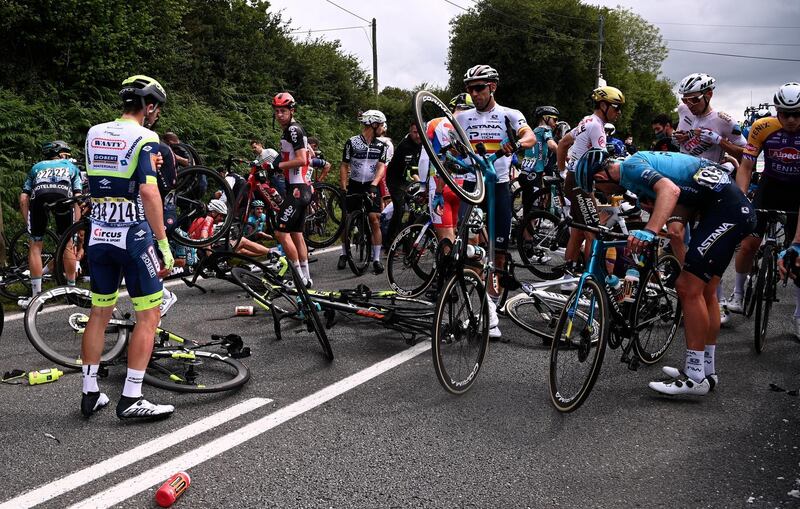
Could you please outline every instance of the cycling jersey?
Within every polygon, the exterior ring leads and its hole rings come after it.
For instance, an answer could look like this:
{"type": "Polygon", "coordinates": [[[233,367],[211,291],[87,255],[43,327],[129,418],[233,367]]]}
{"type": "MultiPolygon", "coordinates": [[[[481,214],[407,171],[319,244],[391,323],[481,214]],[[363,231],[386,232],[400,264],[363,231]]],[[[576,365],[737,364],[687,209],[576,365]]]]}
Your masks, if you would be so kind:
{"type": "Polygon", "coordinates": [[[377,138],[386,145],[386,165],[390,162],[393,156],[394,152],[394,147],[392,142],[390,138],[383,136],[377,138]]]}
{"type": "Polygon", "coordinates": [[[387,147],[385,143],[376,138],[368,143],[364,137],[360,134],[349,139],[345,142],[342,161],[350,166],[350,180],[362,183],[369,183],[373,181],[376,175],[378,164],[387,162],[387,147]]]}
{"type": "Polygon", "coordinates": [[[772,117],[759,119],[753,124],[743,157],[755,162],[760,152],[764,151],[764,168],[763,175],[781,181],[794,184],[800,184],[800,133],[789,133],[783,129],[779,119],[772,117]]]}
{"type": "Polygon", "coordinates": [[[521,165],[522,171],[527,173],[532,172],[540,173],[544,171],[548,161],[549,153],[548,141],[553,139],[552,131],[549,127],[543,126],[538,126],[533,130],[536,137],[536,142],[532,147],[525,150],[521,165]]]}
{"type": "MultiPolygon", "coordinates": [[[[490,111],[479,111],[475,108],[456,112],[455,118],[467,135],[473,148],[482,143],[489,154],[500,150],[503,142],[508,142],[510,130],[517,136],[521,136],[530,129],[524,116],[520,111],[496,104],[490,111]]],[[[511,162],[511,157],[500,157],[494,163],[498,182],[508,182],[511,162]]]]}
{"type": "Polygon", "coordinates": [[[606,150],[606,136],[604,128],[605,122],[600,119],[596,114],[592,114],[583,118],[576,127],[572,129],[569,133],[573,138],[574,142],[570,147],[567,155],[569,160],[567,170],[574,171],[573,167],[577,162],[589,149],[596,148],[606,150]]]}
{"type": "Polygon", "coordinates": [[[682,153],[704,158],[718,163],[723,161],[724,150],[720,145],[702,141],[700,137],[700,130],[705,129],[715,132],[736,146],[745,147],[747,141],[743,136],[740,128],[737,122],[724,112],[712,111],[700,117],[693,115],[687,106],[681,102],[678,107],[679,122],[677,130],[689,132],[691,130],[693,134],[685,142],[680,144],[680,149],[682,153]]]}
{"type": "MultiPolygon", "coordinates": [[[[450,142],[450,133],[455,129],[446,117],[439,117],[428,122],[426,126],[425,135],[430,142],[434,152],[439,154],[444,146],[448,146],[450,142]]],[[[418,162],[418,173],[420,181],[424,183],[428,182],[429,178],[436,174],[435,168],[431,172],[431,166],[429,157],[427,151],[423,149],[420,154],[418,162]]]]}
{"type": "Polygon", "coordinates": [[[283,132],[280,142],[282,161],[289,161],[295,159],[297,150],[306,149],[306,160],[303,166],[290,169],[284,170],[284,174],[286,179],[289,184],[311,184],[313,175],[313,169],[310,164],[310,152],[305,131],[301,125],[295,121],[292,121],[283,132]]]}
{"type": "Polygon", "coordinates": [[[266,227],[267,218],[266,214],[263,213],[258,216],[254,214],[249,215],[246,222],[250,225],[253,225],[253,232],[256,233],[260,232],[264,232],[266,227]]]}
{"type": "Polygon", "coordinates": [[[66,159],[41,161],[33,166],[23,184],[22,192],[29,195],[31,200],[47,195],[49,198],[69,197],[73,194],[79,194],[82,190],[82,183],[79,169],[73,163],[66,159]]]}

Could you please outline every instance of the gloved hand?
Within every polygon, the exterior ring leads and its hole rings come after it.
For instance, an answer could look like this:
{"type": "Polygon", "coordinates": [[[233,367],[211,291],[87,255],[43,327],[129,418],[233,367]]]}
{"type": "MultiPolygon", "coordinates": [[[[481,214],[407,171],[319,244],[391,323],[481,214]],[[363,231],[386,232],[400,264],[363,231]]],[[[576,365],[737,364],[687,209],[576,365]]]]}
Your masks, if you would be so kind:
{"type": "Polygon", "coordinates": [[[433,212],[438,215],[440,215],[443,213],[444,203],[444,199],[442,193],[436,193],[433,200],[432,204],[433,212]]]}
{"type": "Polygon", "coordinates": [[[631,232],[628,241],[628,248],[633,254],[638,254],[650,243],[654,240],[656,236],[655,232],[647,229],[637,230],[631,232]]]}
{"type": "Polygon", "coordinates": [[[311,166],[314,168],[322,168],[326,166],[327,162],[326,160],[319,158],[312,158],[311,161],[311,166]]]}
{"type": "Polygon", "coordinates": [[[702,142],[710,143],[715,145],[719,145],[722,139],[722,136],[708,129],[700,129],[699,136],[702,142]]]}
{"type": "Polygon", "coordinates": [[[156,241],[157,246],[162,255],[163,260],[162,273],[170,271],[174,265],[174,258],[170,248],[168,239],[166,237],[156,241]]]}

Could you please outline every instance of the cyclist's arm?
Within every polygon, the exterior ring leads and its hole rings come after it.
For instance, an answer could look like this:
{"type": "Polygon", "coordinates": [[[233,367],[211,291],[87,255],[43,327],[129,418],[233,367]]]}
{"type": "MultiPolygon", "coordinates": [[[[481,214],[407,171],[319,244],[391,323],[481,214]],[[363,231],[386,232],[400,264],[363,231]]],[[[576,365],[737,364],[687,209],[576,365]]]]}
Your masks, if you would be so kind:
{"type": "Polygon", "coordinates": [[[22,215],[23,220],[27,223],[28,219],[28,215],[30,203],[30,194],[24,191],[20,194],[19,201],[20,207],[20,211],[22,215]]]}
{"type": "Polygon", "coordinates": [[[384,162],[379,162],[376,166],[375,176],[372,181],[371,184],[375,186],[378,186],[383,178],[386,172],[386,166],[384,162]]]}
{"type": "Polygon", "coordinates": [[[525,126],[518,131],[518,135],[521,135],[518,140],[519,146],[523,148],[529,148],[533,146],[536,142],[536,136],[533,130],[529,126],[525,126]]]}
{"type": "Polygon", "coordinates": [[[653,189],[656,195],[655,203],[648,222],[646,228],[653,232],[659,232],[666,223],[673,211],[680,195],[680,188],[668,179],[662,178],[653,184],[653,189]]]}
{"type": "Polygon", "coordinates": [[[742,155],[745,147],[732,142],[725,138],[720,139],[720,145],[726,152],[732,156],[738,161],[742,160],[742,155]]]}
{"type": "Polygon", "coordinates": [[[559,142],[557,146],[557,167],[559,171],[563,171],[566,166],[566,161],[569,148],[574,144],[574,138],[571,133],[567,133],[559,142]]]}
{"type": "Polygon", "coordinates": [[[551,138],[547,140],[547,145],[549,150],[555,152],[557,152],[558,146],[554,139],[551,138]]]}
{"type": "Polygon", "coordinates": [[[348,163],[342,162],[340,166],[340,182],[342,190],[346,190],[350,165],[348,163]]]}
{"type": "Polygon", "coordinates": [[[282,170],[289,170],[307,165],[309,160],[308,155],[308,150],[304,148],[295,150],[295,156],[293,159],[286,161],[282,161],[278,164],[278,168],[282,170]]]}
{"type": "Polygon", "coordinates": [[[746,195],[748,191],[751,180],[754,167],[754,160],[747,157],[744,157],[737,170],[736,177],[736,183],[740,190],[746,195]]]}

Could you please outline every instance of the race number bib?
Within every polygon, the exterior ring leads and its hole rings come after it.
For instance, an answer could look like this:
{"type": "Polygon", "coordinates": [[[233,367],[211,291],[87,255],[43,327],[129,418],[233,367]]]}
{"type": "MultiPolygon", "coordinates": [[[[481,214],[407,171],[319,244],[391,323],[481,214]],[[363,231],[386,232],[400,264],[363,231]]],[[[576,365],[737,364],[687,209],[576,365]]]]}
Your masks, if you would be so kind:
{"type": "Polygon", "coordinates": [[[731,182],[729,175],[722,169],[713,166],[707,166],[699,169],[695,174],[693,178],[697,184],[710,189],[716,192],[722,189],[723,187],[731,182]]]}
{"type": "Polygon", "coordinates": [[[136,207],[135,203],[127,199],[115,198],[103,198],[101,199],[92,199],[92,205],[91,218],[96,222],[108,225],[131,225],[137,223],[136,211],[136,207]]]}

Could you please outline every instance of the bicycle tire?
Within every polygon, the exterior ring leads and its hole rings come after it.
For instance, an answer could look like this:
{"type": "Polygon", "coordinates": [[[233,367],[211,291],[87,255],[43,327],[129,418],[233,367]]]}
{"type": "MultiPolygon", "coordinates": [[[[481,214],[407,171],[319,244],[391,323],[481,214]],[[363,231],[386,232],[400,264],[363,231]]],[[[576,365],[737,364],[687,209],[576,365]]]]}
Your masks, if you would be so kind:
{"type": "Polygon", "coordinates": [[[562,277],[565,272],[564,268],[565,262],[564,255],[558,251],[561,222],[559,218],[550,212],[539,209],[535,209],[526,214],[517,231],[517,249],[523,263],[536,277],[546,280],[553,280],[562,277]]]}
{"type": "Polygon", "coordinates": [[[455,274],[447,280],[440,294],[436,307],[431,338],[434,369],[440,383],[448,393],[458,395],[465,393],[472,387],[485,360],[489,341],[488,328],[488,301],[484,285],[479,276],[472,271],[464,271],[463,274],[455,274]],[[481,310],[479,316],[474,313],[475,309],[481,310]]]}
{"type": "Polygon", "coordinates": [[[327,336],[326,330],[320,318],[317,310],[317,306],[312,300],[300,276],[293,265],[289,263],[289,270],[291,271],[292,277],[299,300],[300,308],[303,314],[303,320],[309,332],[314,332],[322,348],[324,356],[328,361],[332,361],[334,357],[333,351],[327,336]]]}
{"type": "Polygon", "coordinates": [[[570,296],[559,318],[551,345],[548,384],[551,401],[560,412],[572,412],[582,405],[590,393],[599,374],[610,332],[608,321],[608,304],[605,292],[593,278],[589,277],[570,296]],[[578,379],[576,384],[568,383],[571,376],[565,376],[566,364],[570,362],[567,352],[576,352],[577,366],[582,366],[585,372],[578,379]],[[583,328],[578,321],[578,342],[574,341],[575,318],[583,319],[583,328]],[[571,309],[576,299],[578,304],[571,319],[571,309]],[[581,310],[581,301],[586,301],[583,305],[586,309],[581,310]],[[567,336],[562,340],[565,331],[567,336]],[[565,360],[562,367],[561,360],[565,360]],[[575,389],[570,388],[577,385],[575,389]]]}
{"type": "MultiPolygon", "coordinates": [[[[29,237],[27,231],[23,229],[15,234],[10,241],[10,250],[12,257],[13,264],[17,266],[28,266],[29,243],[22,237],[29,237]]],[[[51,229],[46,229],[43,238],[42,261],[42,266],[44,267],[51,263],[54,259],[56,250],[59,243],[59,238],[51,229]]]]}
{"type": "Polygon", "coordinates": [[[71,258],[75,260],[80,266],[76,269],[83,277],[90,276],[90,268],[88,262],[88,246],[90,226],[90,221],[88,217],[75,223],[68,228],[61,237],[55,255],[54,271],[55,277],[59,285],[67,285],[67,280],[66,273],[64,268],[68,249],[71,254],[71,258]]]}
{"type": "MultiPolygon", "coordinates": [[[[21,230],[11,239],[9,252],[13,265],[4,275],[3,279],[0,283],[0,295],[15,302],[22,298],[26,298],[32,296],[30,276],[24,272],[28,270],[28,261],[29,243],[22,237],[28,235],[25,230],[21,230]]],[[[58,244],[58,237],[48,228],[43,236],[42,261],[43,270],[49,268],[52,274],[54,268],[54,257],[58,244]]],[[[44,274],[43,282],[52,277],[44,274]]]]}
{"type": "Polygon", "coordinates": [[[144,383],[158,388],[181,393],[214,393],[237,389],[246,383],[250,378],[250,370],[240,361],[229,356],[189,347],[190,348],[155,348],[143,378],[144,383]],[[199,365],[203,365],[206,369],[199,369],[196,374],[195,371],[199,365]],[[186,371],[179,372],[178,368],[182,368],[186,371]]]}
{"type": "MultiPolygon", "coordinates": [[[[89,290],[70,286],[59,286],[40,294],[32,300],[24,315],[24,325],[27,337],[36,350],[46,358],[61,366],[74,369],[80,369],[82,365],[81,356],[82,329],[85,325],[91,305],[91,294],[89,290]]],[[[125,350],[133,323],[129,325],[109,325],[106,329],[107,338],[104,342],[105,347],[101,357],[101,364],[110,364],[125,350]]],[[[112,318],[116,320],[127,320],[120,310],[115,307],[112,318]]]]}
{"type": "Polygon", "coordinates": [[[660,257],[656,265],[639,281],[648,281],[647,286],[637,297],[634,303],[634,309],[633,322],[635,330],[635,347],[640,360],[647,365],[654,364],[665,355],[677,332],[682,316],[682,310],[675,286],[675,282],[681,270],[681,263],[672,255],[665,255],[660,257]],[[663,338],[652,341],[654,327],[662,324],[667,326],[666,333],[663,338]],[[649,329],[638,327],[642,319],[651,321],[649,329]],[[644,332],[649,331],[646,339],[644,332]]]}
{"type": "Polygon", "coordinates": [[[227,182],[215,171],[203,166],[192,166],[180,170],[177,175],[176,186],[166,197],[165,201],[174,201],[176,209],[176,217],[173,225],[167,224],[167,229],[170,240],[182,245],[196,248],[205,247],[218,242],[227,235],[235,215],[230,205],[236,203],[234,194],[227,182]],[[212,235],[204,239],[191,239],[188,234],[189,227],[194,220],[208,215],[208,203],[215,198],[216,191],[221,191],[223,199],[228,205],[229,211],[222,223],[215,225],[212,235]]]}
{"type": "Polygon", "coordinates": [[[754,329],[754,346],[757,353],[762,353],[766,344],[766,338],[769,321],[769,315],[775,290],[775,278],[776,256],[773,245],[768,244],[764,246],[762,262],[756,286],[756,295],[754,329]]]}
{"type": "Polygon", "coordinates": [[[345,225],[345,213],[344,200],[341,190],[329,184],[321,183],[315,183],[312,198],[307,211],[304,227],[304,236],[308,246],[319,249],[330,246],[340,237],[345,225]]]}
{"type": "MultiPolygon", "coordinates": [[[[436,96],[430,92],[423,90],[416,93],[413,99],[413,107],[415,123],[420,133],[427,133],[427,123],[433,120],[444,117],[452,127],[450,134],[451,147],[457,151],[460,158],[469,160],[469,155],[473,153],[468,136],[449,110],[449,107],[436,96]]],[[[474,205],[478,205],[483,201],[486,191],[481,168],[475,168],[475,189],[471,191],[465,190],[461,184],[457,182],[455,174],[440,160],[439,155],[434,149],[431,140],[426,136],[421,136],[422,146],[435,169],[435,174],[443,179],[459,198],[474,205]]]]}
{"type": "Polygon", "coordinates": [[[436,255],[438,248],[438,241],[431,227],[419,224],[412,224],[404,229],[396,236],[389,249],[387,260],[387,275],[390,287],[400,295],[406,297],[416,297],[424,293],[431,284],[436,276],[436,255]],[[425,232],[419,242],[413,245],[425,227],[425,232]]]}
{"type": "Polygon", "coordinates": [[[274,307],[277,312],[281,314],[287,315],[297,314],[299,310],[296,300],[286,291],[280,283],[274,280],[241,267],[234,267],[230,272],[235,283],[243,289],[260,305],[266,310],[270,310],[274,307]]]}
{"type": "Polygon", "coordinates": [[[348,259],[348,264],[351,270],[356,276],[360,276],[366,271],[372,254],[371,231],[367,214],[360,210],[357,210],[348,214],[346,222],[344,244],[345,242],[345,253],[348,259]]]}
{"type": "Polygon", "coordinates": [[[560,314],[560,306],[556,307],[537,297],[533,296],[529,296],[524,293],[520,293],[505,302],[505,310],[511,321],[524,330],[541,339],[545,344],[549,344],[553,338],[553,332],[549,325],[554,318],[560,314]]]}

